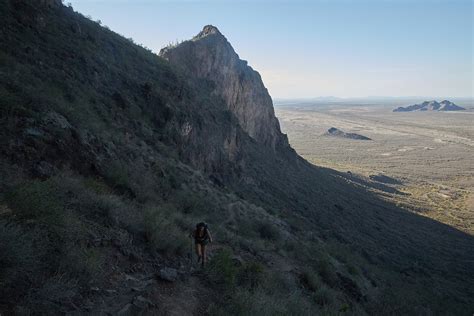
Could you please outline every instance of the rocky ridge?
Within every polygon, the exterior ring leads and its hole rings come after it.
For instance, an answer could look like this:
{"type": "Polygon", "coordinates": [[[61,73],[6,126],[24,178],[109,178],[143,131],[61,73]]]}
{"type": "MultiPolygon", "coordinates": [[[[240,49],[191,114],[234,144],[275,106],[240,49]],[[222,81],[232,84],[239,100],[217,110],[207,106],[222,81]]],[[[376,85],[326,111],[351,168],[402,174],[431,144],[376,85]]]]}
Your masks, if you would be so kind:
{"type": "Polygon", "coordinates": [[[465,110],[465,108],[459,106],[450,101],[446,100],[440,102],[434,101],[425,101],[419,104],[416,104],[404,107],[399,107],[393,110],[393,112],[404,112],[425,111],[458,111],[465,110]]]}

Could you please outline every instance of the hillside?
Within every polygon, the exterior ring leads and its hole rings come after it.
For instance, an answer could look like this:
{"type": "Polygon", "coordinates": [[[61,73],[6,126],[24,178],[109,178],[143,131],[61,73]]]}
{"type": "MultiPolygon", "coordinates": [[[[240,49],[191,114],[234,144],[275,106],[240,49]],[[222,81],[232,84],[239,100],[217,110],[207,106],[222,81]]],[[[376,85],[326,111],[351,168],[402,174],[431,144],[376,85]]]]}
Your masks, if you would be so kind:
{"type": "Polygon", "coordinates": [[[288,315],[341,314],[354,315],[445,314],[471,315],[474,304],[474,237],[391,204],[367,190],[365,184],[336,171],[311,165],[295,153],[280,130],[271,99],[258,73],[241,60],[218,28],[207,26],[193,39],[163,50],[160,57],[54,1],[0,1],[0,149],[0,314],[135,314],[288,315]],[[210,266],[202,270],[190,262],[192,242],[187,236],[195,224],[203,220],[208,222],[215,238],[210,266]],[[162,268],[176,272],[169,282],[159,277],[162,268]]]}
{"type": "Polygon", "coordinates": [[[324,135],[350,139],[359,140],[371,140],[371,139],[365,136],[355,133],[347,133],[337,128],[333,127],[330,127],[324,135]]]}

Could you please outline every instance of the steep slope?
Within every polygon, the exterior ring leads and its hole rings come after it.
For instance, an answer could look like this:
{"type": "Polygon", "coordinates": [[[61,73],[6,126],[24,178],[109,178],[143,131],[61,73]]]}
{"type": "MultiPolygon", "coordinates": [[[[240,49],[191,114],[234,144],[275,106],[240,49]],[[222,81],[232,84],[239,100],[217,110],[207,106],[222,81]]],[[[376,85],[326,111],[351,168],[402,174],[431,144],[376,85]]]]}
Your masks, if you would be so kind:
{"type": "Polygon", "coordinates": [[[309,315],[325,313],[372,314],[468,314],[472,311],[474,292],[474,246],[473,237],[385,202],[344,174],[310,165],[294,152],[280,132],[267,91],[257,74],[240,61],[227,40],[214,27],[206,27],[196,38],[163,51],[164,60],[55,1],[10,1],[0,2],[0,120],[0,227],[0,311],[7,314],[112,313],[238,314],[259,315],[263,313],[309,315]],[[185,237],[196,221],[207,220],[217,240],[209,268],[196,273],[188,257],[191,242],[185,237]],[[173,284],[156,277],[164,266],[175,268],[179,274],[173,284]]]}

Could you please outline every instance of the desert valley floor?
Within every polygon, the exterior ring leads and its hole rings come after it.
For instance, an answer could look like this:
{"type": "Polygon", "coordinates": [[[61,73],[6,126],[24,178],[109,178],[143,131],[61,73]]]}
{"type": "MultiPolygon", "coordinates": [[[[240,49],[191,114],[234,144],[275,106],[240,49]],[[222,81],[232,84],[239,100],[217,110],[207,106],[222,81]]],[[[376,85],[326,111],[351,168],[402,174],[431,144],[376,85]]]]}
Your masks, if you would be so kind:
{"type": "Polygon", "coordinates": [[[324,103],[276,103],[276,114],[280,121],[282,131],[288,135],[290,143],[297,152],[312,163],[345,172],[355,178],[361,178],[373,184],[372,189],[388,199],[410,210],[453,226],[474,235],[474,111],[469,103],[463,104],[468,111],[456,112],[420,112],[398,113],[391,112],[395,105],[362,104],[356,102],[324,103]],[[368,141],[350,139],[323,135],[330,127],[335,127],[345,132],[355,133],[372,138],[368,141]]]}

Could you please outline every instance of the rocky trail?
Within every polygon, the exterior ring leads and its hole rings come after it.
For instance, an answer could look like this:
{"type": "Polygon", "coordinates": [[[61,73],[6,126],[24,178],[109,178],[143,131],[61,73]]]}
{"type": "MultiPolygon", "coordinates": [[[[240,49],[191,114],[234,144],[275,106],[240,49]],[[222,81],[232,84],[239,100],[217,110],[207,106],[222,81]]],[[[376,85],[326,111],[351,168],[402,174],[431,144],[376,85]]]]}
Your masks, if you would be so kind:
{"type": "MultiPolygon", "coordinates": [[[[193,263],[190,257],[181,260],[179,267],[166,266],[166,261],[160,262],[150,259],[146,253],[138,253],[130,256],[135,259],[123,258],[119,259],[114,263],[110,263],[114,272],[107,277],[108,281],[106,287],[100,288],[92,285],[88,291],[88,296],[94,298],[81,305],[70,302],[71,309],[65,315],[83,315],[84,313],[98,315],[118,315],[122,316],[129,315],[204,315],[208,313],[210,298],[216,295],[204,284],[206,276],[205,272],[196,261],[197,256],[193,255],[193,263]]],[[[216,244],[213,248],[213,254],[223,247],[216,244]]],[[[121,253],[116,253],[116,258],[121,257],[121,253]]],[[[209,257],[213,257],[210,252],[209,257]]]]}

